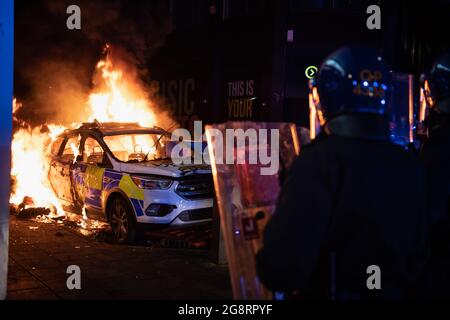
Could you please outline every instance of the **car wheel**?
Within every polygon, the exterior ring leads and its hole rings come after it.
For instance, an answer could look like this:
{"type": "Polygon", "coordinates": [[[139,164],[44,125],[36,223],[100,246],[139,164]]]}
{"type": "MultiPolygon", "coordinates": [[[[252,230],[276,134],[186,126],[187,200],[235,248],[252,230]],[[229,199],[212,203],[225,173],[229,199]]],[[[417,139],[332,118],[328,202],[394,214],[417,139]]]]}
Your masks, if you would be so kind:
{"type": "Polygon", "coordinates": [[[110,217],[111,217],[110,221],[113,238],[116,243],[123,244],[133,244],[137,239],[136,221],[134,215],[134,214],[126,200],[121,197],[116,197],[113,201],[110,208],[111,208],[110,217]]]}

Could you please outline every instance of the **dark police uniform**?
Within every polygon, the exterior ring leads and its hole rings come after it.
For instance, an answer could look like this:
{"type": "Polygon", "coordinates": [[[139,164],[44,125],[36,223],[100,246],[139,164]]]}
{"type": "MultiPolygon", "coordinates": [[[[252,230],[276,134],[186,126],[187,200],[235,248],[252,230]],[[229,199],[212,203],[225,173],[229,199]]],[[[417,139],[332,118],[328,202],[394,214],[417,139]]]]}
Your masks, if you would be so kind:
{"type": "Polygon", "coordinates": [[[376,70],[387,77],[379,58],[372,51],[352,47],[339,50],[324,61],[318,75],[321,110],[326,120],[321,134],[312,144],[304,148],[290,170],[280,195],[277,210],[265,229],[263,248],[257,256],[258,273],[261,279],[271,290],[293,293],[300,298],[339,299],[390,298],[394,299],[408,297],[410,290],[421,275],[428,255],[427,228],[427,214],[425,210],[424,176],[418,160],[413,154],[390,142],[388,122],[383,115],[387,96],[381,93],[378,98],[362,96],[360,91],[354,90],[346,97],[340,94],[348,91],[348,81],[355,87],[362,84],[366,87],[383,85],[388,91],[388,81],[377,74],[377,83],[366,78],[368,70],[376,70]],[[380,268],[381,290],[369,290],[367,283],[369,277],[368,268],[374,265],[380,268]],[[330,106],[337,102],[334,111],[330,106]]]}
{"type": "Polygon", "coordinates": [[[421,157],[427,173],[427,182],[428,204],[430,208],[430,213],[432,218],[431,223],[434,224],[446,218],[450,218],[450,115],[447,123],[434,131],[423,147],[421,153],[421,157]]]}
{"type": "Polygon", "coordinates": [[[426,120],[429,136],[425,142],[421,151],[421,158],[426,170],[427,202],[431,219],[431,230],[430,234],[432,251],[428,274],[428,287],[427,296],[435,298],[450,298],[450,51],[440,56],[434,63],[429,73],[422,78],[422,86],[429,109],[429,114],[426,120]]]}

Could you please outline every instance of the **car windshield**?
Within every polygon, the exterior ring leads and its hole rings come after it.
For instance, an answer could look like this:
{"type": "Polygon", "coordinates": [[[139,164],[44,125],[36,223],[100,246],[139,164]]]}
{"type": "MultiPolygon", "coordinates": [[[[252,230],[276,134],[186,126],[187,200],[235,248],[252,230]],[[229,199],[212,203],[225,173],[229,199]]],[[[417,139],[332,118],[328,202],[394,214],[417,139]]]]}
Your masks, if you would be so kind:
{"type": "Polygon", "coordinates": [[[104,138],[105,143],[117,159],[124,162],[138,162],[167,159],[165,144],[166,144],[166,136],[161,134],[136,133],[134,134],[129,134],[106,136],[104,138]]]}

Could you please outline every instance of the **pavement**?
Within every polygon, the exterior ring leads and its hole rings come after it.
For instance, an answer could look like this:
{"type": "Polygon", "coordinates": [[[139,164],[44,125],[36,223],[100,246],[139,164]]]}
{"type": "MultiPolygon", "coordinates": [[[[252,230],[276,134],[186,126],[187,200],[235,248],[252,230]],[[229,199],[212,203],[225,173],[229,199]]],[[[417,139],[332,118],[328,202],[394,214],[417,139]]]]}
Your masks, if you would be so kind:
{"type": "Polygon", "coordinates": [[[208,249],[165,248],[157,246],[123,246],[100,241],[96,237],[83,235],[77,230],[62,224],[37,222],[33,220],[23,220],[11,215],[10,230],[9,265],[7,291],[7,300],[37,299],[42,300],[52,299],[81,299],[85,300],[108,299],[156,299],[160,300],[191,299],[231,299],[232,295],[227,266],[213,264],[208,249]],[[66,269],[72,265],[80,266],[81,273],[81,289],[69,290],[66,283],[69,276],[66,269]]]}

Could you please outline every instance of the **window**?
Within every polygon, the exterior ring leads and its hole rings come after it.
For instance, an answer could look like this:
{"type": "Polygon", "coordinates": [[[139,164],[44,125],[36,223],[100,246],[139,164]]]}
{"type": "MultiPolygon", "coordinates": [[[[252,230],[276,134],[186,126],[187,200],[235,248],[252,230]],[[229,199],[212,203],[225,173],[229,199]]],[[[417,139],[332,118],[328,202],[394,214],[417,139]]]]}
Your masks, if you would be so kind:
{"type": "Polygon", "coordinates": [[[59,152],[61,145],[65,138],[61,137],[54,141],[53,142],[51,147],[51,151],[50,151],[53,156],[57,156],[59,152]]]}
{"type": "Polygon", "coordinates": [[[64,150],[62,155],[62,159],[65,161],[72,161],[72,163],[79,154],[79,147],[80,137],[78,136],[73,136],[68,139],[65,145],[64,150]]]}
{"type": "Polygon", "coordinates": [[[159,134],[137,133],[138,134],[133,134],[109,136],[104,137],[104,140],[110,150],[117,159],[123,162],[137,162],[167,159],[165,146],[166,142],[166,137],[159,134]]]}
{"type": "Polygon", "coordinates": [[[85,142],[84,145],[83,158],[83,162],[86,162],[90,164],[98,164],[103,163],[103,159],[104,153],[103,148],[102,148],[97,140],[91,137],[88,137],[85,142]]]}

